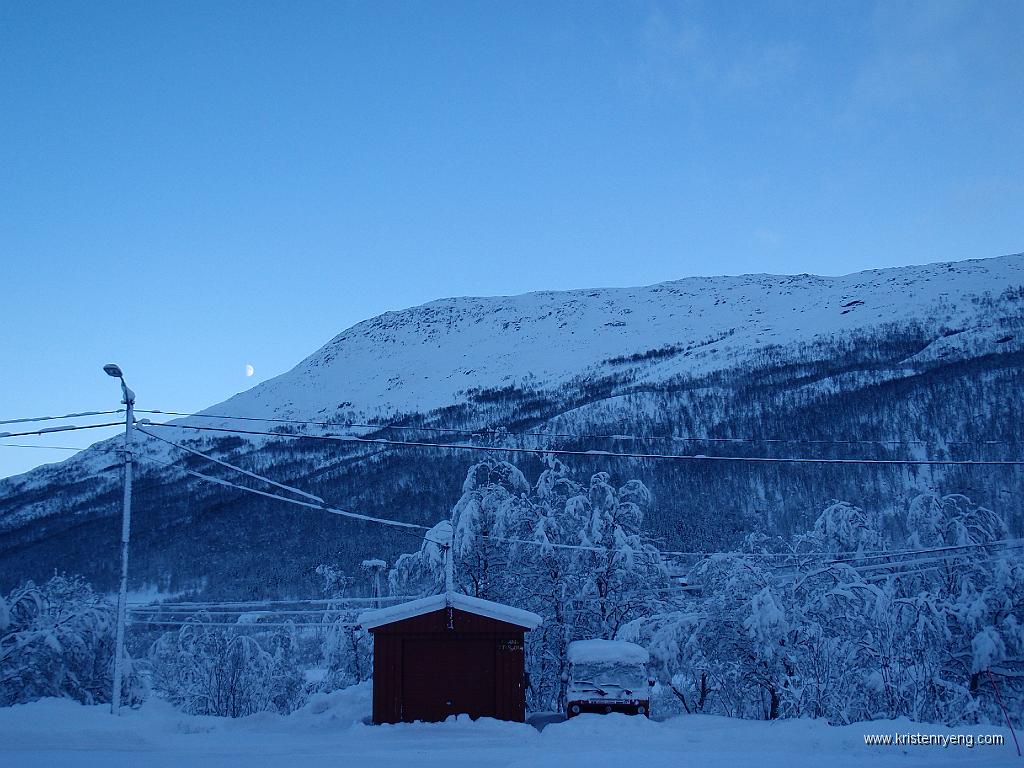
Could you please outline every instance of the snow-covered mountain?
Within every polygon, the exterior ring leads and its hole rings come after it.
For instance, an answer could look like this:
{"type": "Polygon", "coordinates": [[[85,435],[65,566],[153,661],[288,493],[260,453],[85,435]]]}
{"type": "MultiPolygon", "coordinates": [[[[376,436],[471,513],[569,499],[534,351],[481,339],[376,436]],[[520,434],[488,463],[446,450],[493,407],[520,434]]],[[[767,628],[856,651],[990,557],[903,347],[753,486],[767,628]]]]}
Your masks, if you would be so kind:
{"type": "Polygon", "coordinates": [[[655,351],[636,380],[652,384],[741,365],[773,346],[791,347],[881,331],[889,324],[918,323],[944,332],[906,363],[924,362],[959,354],[974,355],[1020,348],[1024,338],[1013,338],[998,312],[984,312],[984,303],[1024,284],[1024,254],[1004,258],[870,271],[840,277],[755,275],[686,279],[645,287],[542,292],[510,297],[444,299],[398,312],[389,312],[349,328],[288,372],[211,408],[210,412],[249,416],[320,419],[342,413],[386,418],[398,413],[424,413],[464,401],[471,390],[525,385],[554,389],[582,376],[599,377],[631,356],[655,351]]]}
{"type": "MultiPolygon", "coordinates": [[[[474,438],[492,444],[710,454],[935,457],[1016,456],[1021,436],[1021,366],[1024,337],[1024,253],[1000,258],[862,272],[842,277],[754,275],[687,279],[646,287],[535,293],[512,297],[447,299],[375,317],[347,329],[290,371],[180,423],[240,427],[236,417],[365,422],[576,434],[657,435],[659,440],[635,441],[511,436],[474,438]],[[763,442],[765,438],[792,440],[924,441],[862,444],[763,442]],[[698,441],[693,436],[753,439],[745,443],[698,441]]],[[[831,497],[880,506],[897,515],[904,496],[925,487],[964,491],[1019,518],[1021,482],[1013,470],[886,469],[882,470],[625,462],[609,464],[587,457],[577,462],[580,473],[602,469],[646,480],[658,500],[648,522],[654,533],[672,543],[699,547],[734,538],[750,528],[781,529],[803,520],[831,497]]],[[[229,577],[221,571],[257,563],[290,590],[307,583],[286,574],[316,562],[395,553],[409,544],[370,527],[340,528],[338,521],[278,507],[192,480],[173,468],[144,462],[136,506],[140,580],[169,585],[215,580],[237,586],[256,576],[229,577]]],[[[343,504],[420,522],[435,522],[451,508],[468,465],[481,457],[463,452],[218,435],[181,430],[168,434],[343,504]]],[[[71,459],[0,482],[0,571],[5,582],[58,569],[84,572],[101,581],[112,575],[112,559],[99,556],[117,527],[119,474],[109,441],[71,459]]],[[[145,456],[210,470],[210,466],[159,444],[146,443],[145,456]]],[[[278,432],[317,432],[310,426],[245,422],[246,427],[278,432]]],[[[436,440],[437,434],[383,429],[362,434],[436,440]]],[[[515,459],[531,477],[540,460],[521,456],[515,459]]]]}

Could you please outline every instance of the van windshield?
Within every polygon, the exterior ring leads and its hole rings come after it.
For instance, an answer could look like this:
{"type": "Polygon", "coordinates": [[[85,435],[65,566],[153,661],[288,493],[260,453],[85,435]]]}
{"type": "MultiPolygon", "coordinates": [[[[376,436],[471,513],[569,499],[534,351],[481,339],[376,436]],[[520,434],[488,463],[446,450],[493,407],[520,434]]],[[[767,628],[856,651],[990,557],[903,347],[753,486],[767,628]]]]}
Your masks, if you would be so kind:
{"type": "Polygon", "coordinates": [[[587,662],[573,665],[572,674],[572,685],[577,688],[584,689],[592,687],[602,689],[612,688],[638,691],[646,689],[646,668],[642,665],[617,662],[587,662]]]}

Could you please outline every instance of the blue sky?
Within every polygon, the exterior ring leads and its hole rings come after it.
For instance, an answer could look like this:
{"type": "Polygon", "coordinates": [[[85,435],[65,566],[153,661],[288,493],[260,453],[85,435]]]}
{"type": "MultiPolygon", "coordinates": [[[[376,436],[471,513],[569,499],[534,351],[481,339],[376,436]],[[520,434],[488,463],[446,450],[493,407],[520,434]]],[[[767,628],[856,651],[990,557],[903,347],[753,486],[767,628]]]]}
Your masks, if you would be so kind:
{"type": "MultiPolygon", "coordinates": [[[[118,405],[118,388],[99,368],[110,359],[122,364],[142,406],[193,411],[286,370],[347,326],[376,314],[445,296],[648,283],[694,275],[753,272],[840,274],[866,268],[994,256],[1024,250],[1024,47],[1024,4],[1017,2],[620,3],[14,2],[0,2],[0,372],[0,419],[118,405]]],[[[67,455],[56,451],[0,448],[0,477],[67,455]]],[[[98,435],[83,433],[17,442],[78,447],[98,435]]]]}

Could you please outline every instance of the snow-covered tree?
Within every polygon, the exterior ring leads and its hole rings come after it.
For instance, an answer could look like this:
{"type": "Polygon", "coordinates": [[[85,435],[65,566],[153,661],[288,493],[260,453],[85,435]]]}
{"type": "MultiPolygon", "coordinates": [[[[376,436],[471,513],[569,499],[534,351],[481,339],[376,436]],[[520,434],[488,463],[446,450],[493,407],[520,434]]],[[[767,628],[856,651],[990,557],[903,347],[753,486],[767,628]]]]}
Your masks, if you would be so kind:
{"type": "Polygon", "coordinates": [[[512,548],[507,540],[521,538],[529,534],[533,509],[528,497],[530,487],[521,471],[507,462],[489,460],[471,466],[463,486],[463,494],[453,509],[451,521],[454,531],[453,553],[457,566],[454,573],[457,590],[471,596],[497,600],[506,592],[512,548]]]}
{"type": "Polygon", "coordinates": [[[323,646],[323,660],[327,673],[317,689],[323,692],[344,688],[372,678],[373,666],[373,642],[371,634],[363,629],[341,622],[331,625],[326,635],[323,646]]]}
{"type": "Polygon", "coordinates": [[[184,624],[179,631],[165,634],[153,645],[150,653],[155,687],[169,700],[188,714],[240,717],[262,711],[290,712],[302,702],[304,690],[304,680],[293,659],[291,638],[288,632],[276,632],[262,643],[240,630],[225,630],[209,625],[209,615],[200,614],[184,624]]]}
{"type": "MultiPolygon", "coordinates": [[[[372,677],[372,636],[354,623],[360,609],[354,610],[340,602],[334,606],[338,611],[323,614],[324,633],[320,649],[321,662],[327,672],[316,688],[322,692],[327,692],[353,685],[372,677]]],[[[345,576],[333,567],[321,566],[318,570],[325,580],[324,593],[331,599],[342,598],[346,591],[357,581],[352,577],[345,576]]],[[[371,579],[371,588],[377,596],[382,588],[381,580],[387,564],[382,560],[372,559],[362,562],[361,569],[371,579]]]]}
{"type": "MultiPolygon", "coordinates": [[[[39,587],[30,582],[16,588],[6,597],[0,596],[0,706],[24,702],[44,697],[69,697],[88,704],[111,701],[116,620],[115,606],[102,598],[82,579],[56,576],[39,587]]],[[[130,658],[126,658],[122,695],[122,702],[136,704],[145,697],[145,688],[130,658]]]]}
{"type": "Polygon", "coordinates": [[[612,639],[624,622],[635,616],[656,610],[664,599],[658,597],[657,586],[668,584],[667,573],[657,548],[643,540],[641,530],[645,510],[651,496],[644,485],[634,479],[617,490],[610,484],[610,474],[602,472],[593,475],[586,493],[574,496],[566,502],[562,525],[567,538],[575,538],[580,549],[570,550],[569,582],[573,585],[579,604],[578,623],[588,636],[612,639]]]}
{"type": "Polygon", "coordinates": [[[892,527],[869,512],[839,501],[828,505],[809,532],[795,537],[787,547],[748,538],[745,551],[708,557],[694,568],[691,579],[703,590],[682,609],[633,620],[618,635],[648,646],[658,677],[676,694],[684,708],[744,717],[811,716],[842,722],[903,716],[933,722],[996,721],[1001,717],[992,685],[995,681],[1012,712],[1024,706],[1024,561],[1015,549],[995,545],[1006,536],[1000,517],[962,496],[921,496],[912,501],[906,514],[906,540],[893,539],[892,527]]]}
{"type": "Polygon", "coordinates": [[[442,520],[434,526],[424,535],[419,549],[415,552],[400,555],[388,575],[388,590],[391,595],[419,594],[428,595],[444,591],[445,543],[451,539],[452,526],[449,520],[442,520]]]}

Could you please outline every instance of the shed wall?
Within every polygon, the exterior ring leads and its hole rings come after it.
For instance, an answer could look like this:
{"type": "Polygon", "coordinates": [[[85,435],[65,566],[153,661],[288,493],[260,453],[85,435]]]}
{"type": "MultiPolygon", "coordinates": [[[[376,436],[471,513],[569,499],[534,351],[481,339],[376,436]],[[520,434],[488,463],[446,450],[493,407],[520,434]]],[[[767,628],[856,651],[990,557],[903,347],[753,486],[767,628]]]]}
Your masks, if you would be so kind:
{"type": "Polygon", "coordinates": [[[374,628],[374,679],[373,718],[375,723],[393,723],[417,719],[438,721],[457,713],[519,721],[525,720],[525,693],[524,628],[456,609],[441,610],[374,628]]]}

